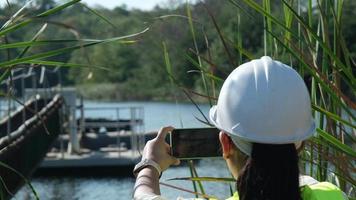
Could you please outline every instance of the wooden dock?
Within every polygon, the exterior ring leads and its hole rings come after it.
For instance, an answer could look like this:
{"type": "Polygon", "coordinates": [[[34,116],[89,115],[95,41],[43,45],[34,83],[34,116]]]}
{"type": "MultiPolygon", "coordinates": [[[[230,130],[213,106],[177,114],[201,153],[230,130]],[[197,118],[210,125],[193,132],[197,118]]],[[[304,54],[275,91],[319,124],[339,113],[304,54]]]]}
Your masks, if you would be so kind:
{"type": "Polygon", "coordinates": [[[71,147],[72,139],[69,134],[62,134],[53,145],[52,150],[48,152],[44,160],[34,175],[43,176],[132,176],[132,171],[135,165],[141,158],[140,152],[142,151],[145,141],[152,138],[153,133],[147,134],[143,134],[143,109],[135,107],[121,108],[85,108],[82,106],[78,106],[81,114],[79,119],[76,118],[77,132],[76,137],[79,142],[79,151],[73,152],[71,147]],[[107,118],[103,117],[97,118],[89,118],[86,114],[88,110],[105,113],[105,112],[114,110],[117,114],[115,118],[107,118]],[[120,118],[125,111],[129,113],[125,118],[120,118]],[[104,128],[104,132],[100,131],[104,128]]]}
{"type": "Polygon", "coordinates": [[[137,151],[127,150],[127,149],[118,151],[117,148],[103,148],[99,151],[88,151],[79,155],[75,155],[71,154],[58,152],[58,153],[49,152],[39,168],[34,175],[41,176],[110,176],[132,176],[132,171],[135,164],[141,159],[141,155],[137,151]]]}
{"type": "MultiPolygon", "coordinates": [[[[100,135],[88,132],[87,137],[91,139],[81,144],[89,148],[82,148],[80,154],[72,154],[56,149],[56,144],[53,148],[57,150],[48,152],[46,157],[34,175],[37,176],[82,176],[89,177],[116,176],[133,176],[132,171],[136,163],[138,163],[141,158],[140,151],[135,151],[131,150],[130,141],[130,134],[126,133],[120,135],[121,146],[114,145],[117,141],[119,134],[114,132],[103,135],[100,135]],[[92,143],[96,140],[101,141],[100,143],[92,143]],[[98,139],[103,137],[106,139],[98,139]]],[[[144,143],[153,138],[158,133],[153,132],[144,134],[144,143]]],[[[64,137],[68,140],[70,138],[64,137]]],[[[57,147],[59,145],[57,140],[57,147]]]]}

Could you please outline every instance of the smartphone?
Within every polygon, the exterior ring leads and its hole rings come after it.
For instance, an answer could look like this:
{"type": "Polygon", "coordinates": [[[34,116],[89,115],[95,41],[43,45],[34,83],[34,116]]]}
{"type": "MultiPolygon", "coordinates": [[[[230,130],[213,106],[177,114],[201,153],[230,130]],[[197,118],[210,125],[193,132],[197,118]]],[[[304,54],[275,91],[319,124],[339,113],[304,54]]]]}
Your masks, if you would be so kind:
{"type": "Polygon", "coordinates": [[[219,141],[219,130],[215,128],[192,128],[190,129],[174,129],[170,135],[171,155],[180,159],[198,159],[212,157],[222,157],[220,142],[219,141]]]}

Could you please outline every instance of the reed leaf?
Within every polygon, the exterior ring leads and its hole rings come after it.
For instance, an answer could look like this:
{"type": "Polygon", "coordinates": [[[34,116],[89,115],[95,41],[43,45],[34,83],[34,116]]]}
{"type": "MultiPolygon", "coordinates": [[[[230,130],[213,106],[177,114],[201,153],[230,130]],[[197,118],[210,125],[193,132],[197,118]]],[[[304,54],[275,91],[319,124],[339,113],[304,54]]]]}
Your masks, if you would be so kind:
{"type": "Polygon", "coordinates": [[[46,17],[50,15],[52,15],[64,9],[77,3],[81,1],[82,0],[72,0],[68,2],[53,8],[43,12],[37,15],[37,17],[46,17]]]}
{"type": "Polygon", "coordinates": [[[234,59],[230,51],[224,38],[221,30],[214,16],[207,6],[205,6],[205,8],[211,19],[216,30],[223,45],[225,51],[228,57],[230,63],[232,67],[237,67],[234,61],[234,59]]]}
{"type": "MultiPolygon", "coordinates": [[[[194,175],[194,177],[199,177],[199,176],[198,174],[193,160],[188,161],[190,162],[192,166],[192,170],[194,175]]],[[[199,187],[202,194],[206,194],[203,186],[200,180],[195,181],[197,182],[199,187]]]]}
{"type": "MultiPolygon", "coordinates": [[[[193,170],[192,162],[193,162],[192,160],[188,160],[189,168],[190,173],[191,177],[195,177],[193,170]]],[[[196,181],[192,180],[191,183],[192,181],[193,188],[195,193],[199,193],[198,192],[196,184],[196,181]]],[[[198,195],[195,196],[198,198],[198,195]]]]}
{"type": "Polygon", "coordinates": [[[56,7],[43,12],[32,18],[29,18],[17,24],[10,25],[0,31],[0,36],[3,36],[20,28],[27,26],[32,22],[37,20],[41,18],[48,17],[46,16],[52,15],[62,10],[79,2],[81,0],[71,0],[71,1],[56,7]]]}
{"type": "Polygon", "coordinates": [[[36,200],[39,200],[39,197],[36,191],[30,181],[19,172],[15,169],[5,163],[1,162],[0,161],[0,166],[1,166],[12,171],[17,175],[23,179],[26,184],[27,185],[28,185],[31,190],[31,191],[34,196],[36,200]]]}
{"type": "Polygon", "coordinates": [[[344,144],[330,134],[323,130],[319,128],[317,128],[317,132],[320,137],[324,139],[331,145],[336,149],[343,153],[344,153],[352,157],[352,158],[356,158],[356,152],[350,147],[344,144]]]}
{"type": "MultiPolygon", "coordinates": [[[[44,24],[40,29],[34,36],[31,40],[30,42],[35,42],[38,38],[45,30],[47,28],[47,24],[44,24]]],[[[0,84],[7,76],[8,78],[9,73],[11,68],[7,68],[0,77],[0,84]]],[[[31,46],[26,46],[16,58],[21,58],[29,51],[30,47],[31,46]]],[[[0,49],[4,46],[8,45],[10,44],[3,44],[5,45],[0,45],[0,49]]]]}
{"type": "Polygon", "coordinates": [[[285,6],[290,10],[301,25],[310,33],[313,38],[319,42],[319,44],[322,48],[336,63],[337,64],[333,66],[336,68],[338,68],[343,71],[348,78],[351,83],[351,85],[352,89],[356,90],[356,78],[354,77],[352,72],[351,69],[344,65],[341,61],[328,46],[312,29],[302,18],[302,17],[298,15],[294,9],[284,0],[282,0],[285,6]]]}
{"type": "MultiPolygon", "coordinates": [[[[67,40],[45,40],[33,41],[19,42],[4,44],[0,46],[0,49],[8,49],[19,48],[30,47],[51,45],[71,43],[78,43],[83,42],[81,43],[96,42],[105,42],[105,40],[95,39],[69,39],[67,40]]],[[[125,40],[123,41],[119,41],[119,43],[124,44],[132,44],[138,42],[135,40],[125,40]]]]}
{"type": "Polygon", "coordinates": [[[192,181],[196,181],[213,182],[221,182],[226,183],[226,182],[228,183],[233,182],[233,183],[237,181],[233,178],[229,178],[213,177],[178,177],[176,178],[171,178],[166,180],[168,181],[181,180],[192,181]]]}
{"type": "Polygon", "coordinates": [[[110,25],[114,28],[116,29],[119,28],[115,25],[106,17],[99,12],[93,9],[82,3],[79,3],[79,5],[83,6],[85,8],[95,15],[97,16],[104,21],[110,25]]]}
{"type": "Polygon", "coordinates": [[[168,51],[167,52],[167,48],[165,42],[162,42],[164,57],[165,64],[167,73],[168,73],[170,81],[171,81],[172,86],[174,85],[174,81],[172,77],[173,77],[172,67],[171,64],[168,51]]]}
{"type": "Polygon", "coordinates": [[[329,81],[326,79],[321,79],[320,74],[321,76],[320,72],[319,75],[315,69],[315,68],[309,66],[301,55],[293,49],[292,49],[284,44],[284,42],[271,32],[270,33],[287,51],[293,55],[293,57],[297,59],[300,63],[303,68],[306,69],[321,86],[324,91],[328,92],[333,99],[355,120],[355,116],[354,115],[350,110],[348,106],[340,99],[340,96],[344,98],[345,96],[339,93],[337,95],[333,89],[338,89],[334,87],[333,88],[332,90],[327,83],[325,83],[329,81]]]}
{"type": "MultiPolygon", "coordinates": [[[[47,23],[45,23],[34,36],[31,40],[30,42],[35,42],[41,34],[45,31],[47,27],[47,23]]],[[[28,47],[25,47],[17,57],[17,58],[21,58],[29,51],[30,47],[31,46],[26,46],[28,47]]],[[[0,47],[1,49],[1,45],[0,47]]]]}
{"type": "Polygon", "coordinates": [[[89,66],[85,64],[71,63],[64,62],[52,61],[35,60],[31,60],[22,64],[25,64],[40,65],[56,67],[67,67],[84,68],[94,68],[108,71],[108,72],[112,71],[112,70],[106,67],[98,66],[93,66],[91,65],[89,66]]]}
{"type": "Polygon", "coordinates": [[[35,0],[30,0],[26,2],[24,6],[23,6],[14,14],[10,17],[10,19],[6,21],[0,29],[1,30],[2,30],[8,26],[15,21],[15,20],[20,13],[34,1],[35,0]]]}
{"type": "MultiPolygon", "coordinates": [[[[199,49],[197,43],[196,37],[195,30],[193,23],[189,1],[187,1],[186,5],[186,9],[188,20],[190,30],[192,37],[195,50],[196,53],[197,51],[197,57],[200,68],[203,68],[202,63],[200,56],[199,49]]],[[[210,93],[204,73],[201,73],[201,76],[204,88],[207,94],[210,96],[209,92],[210,93]]],[[[212,106],[212,103],[210,99],[208,101],[211,106],[212,106]]]]}
{"type": "Polygon", "coordinates": [[[38,46],[51,45],[68,43],[72,43],[81,41],[84,42],[94,42],[92,41],[70,39],[72,40],[45,40],[33,41],[17,42],[5,44],[0,45],[0,49],[7,49],[20,48],[33,47],[38,46]]]}
{"type": "Polygon", "coordinates": [[[273,17],[271,13],[266,12],[264,8],[254,1],[252,0],[243,0],[243,2],[244,2],[253,9],[269,19],[270,21],[278,25],[286,31],[288,31],[291,35],[294,38],[298,40],[300,39],[297,34],[293,33],[295,32],[289,28],[285,26],[283,22],[274,17],[273,17]]]}
{"type": "Polygon", "coordinates": [[[349,126],[352,128],[356,129],[356,125],[346,120],[341,118],[341,117],[336,114],[330,112],[318,106],[319,105],[312,104],[312,108],[315,110],[324,114],[330,118],[334,120],[349,126]]]}
{"type": "Polygon", "coordinates": [[[21,58],[10,60],[11,61],[0,62],[0,68],[11,66],[17,64],[21,64],[36,59],[42,59],[62,54],[70,52],[81,48],[88,47],[100,44],[112,42],[116,42],[121,40],[137,36],[144,33],[150,29],[147,28],[142,31],[137,33],[136,33],[124,36],[111,38],[94,42],[87,43],[82,45],[77,45],[75,46],[62,48],[45,52],[36,54],[29,56],[21,58]]]}

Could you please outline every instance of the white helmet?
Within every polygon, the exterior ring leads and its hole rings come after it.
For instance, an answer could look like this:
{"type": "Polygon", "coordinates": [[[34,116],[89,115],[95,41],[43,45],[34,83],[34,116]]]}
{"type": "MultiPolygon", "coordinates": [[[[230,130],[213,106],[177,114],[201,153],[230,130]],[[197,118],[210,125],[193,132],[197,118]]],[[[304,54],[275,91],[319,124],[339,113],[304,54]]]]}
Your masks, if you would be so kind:
{"type": "Polygon", "coordinates": [[[221,89],[217,105],[212,107],[209,114],[211,123],[231,136],[237,147],[248,155],[250,155],[252,146],[251,142],[274,144],[281,144],[294,143],[298,144],[315,133],[315,124],[311,114],[311,109],[310,96],[303,80],[295,70],[279,61],[275,61],[267,56],[260,58],[241,65],[230,74],[225,81],[221,89]]]}

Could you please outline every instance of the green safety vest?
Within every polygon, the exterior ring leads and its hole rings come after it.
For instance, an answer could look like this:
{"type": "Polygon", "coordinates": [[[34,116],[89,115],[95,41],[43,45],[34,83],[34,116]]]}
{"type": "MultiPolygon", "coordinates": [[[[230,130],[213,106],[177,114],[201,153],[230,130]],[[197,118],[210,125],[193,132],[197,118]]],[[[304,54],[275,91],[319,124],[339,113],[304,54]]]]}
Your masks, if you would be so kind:
{"type": "Polygon", "coordinates": [[[307,185],[303,186],[301,191],[302,199],[305,200],[331,200],[344,200],[343,192],[336,186],[328,182],[322,182],[315,184],[311,185],[307,185]]]}
{"type": "MultiPolygon", "coordinates": [[[[339,188],[331,183],[327,182],[320,182],[310,185],[306,185],[301,187],[301,195],[303,200],[345,200],[343,193],[339,188]]],[[[237,192],[235,192],[233,196],[225,200],[239,200],[239,196],[237,192]]],[[[211,199],[209,200],[213,200],[215,199],[211,199]]]]}

